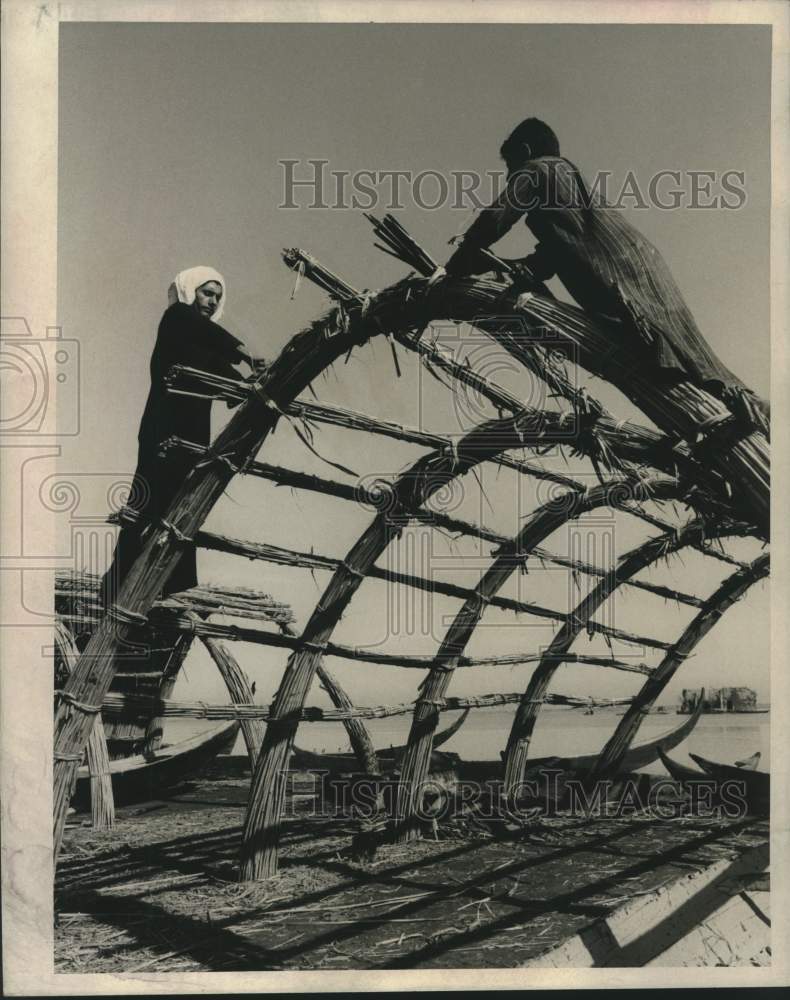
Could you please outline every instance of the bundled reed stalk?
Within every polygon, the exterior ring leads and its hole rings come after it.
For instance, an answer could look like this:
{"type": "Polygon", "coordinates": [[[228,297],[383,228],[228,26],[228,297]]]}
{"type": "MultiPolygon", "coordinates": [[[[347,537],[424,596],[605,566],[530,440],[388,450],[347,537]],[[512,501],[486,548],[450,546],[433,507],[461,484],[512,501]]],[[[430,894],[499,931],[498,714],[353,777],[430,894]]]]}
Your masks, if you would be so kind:
{"type": "MultiPolygon", "coordinates": [[[[233,700],[244,702],[251,699],[251,690],[246,676],[228,649],[217,637],[239,638],[234,628],[208,624],[202,620],[209,614],[274,621],[282,635],[258,632],[245,634],[249,640],[287,648],[297,648],[298,641],[290,627],[295,618],[288,605],[276,601],[268,594],[245,587],[234,588],[197,586],[187,591],[175,593],[153,605],[151,616],[165,635],[176,627],[184,632],[176,644],[165,648],[169,658],[163,670],[144,675],[137,673],[128,676],[138,679],[143,676],[160,680],[159,700],[166,700],[172,691],[178,671],[195,635],[199,633],[215,662],[233,700]]],[[[157,710],[147,698],[131,699],[127,704],[129,712],[136,703],[140,715],[137,722],[128,721],[113,724],[113,743],[137,745],[144,740],[144,752],[155,751],[162,740],[162,717],[148,718],[148,712],[157,710]]],[[[86,573],[67,573],[56,576],[56,591],[66,603],[77,595],[87,606],[92,605],[94,624],[105,613],[98,601],[99,576],[86,573]]],[[[372,741],[362,722],[350,717],[346,726],[351,744],[363,769],[370,773],[377,773],[378,765],[372,741]]],[[[318,672],[321,682],[336,706],[352,708],[353,704],[337,680],[322,665],[318,672]]],[[[262,741],[263,727],[242,724],[242,731],[253,766],[262,741]]],[[[129,511],[129,521],[134,524],[139,518],[137,511],[129,511]]],[[[122,751],[123,756],[128,755],[128,745],[122,751]]],[[[344,655],[344,651],[338,648],[337,655],[344,655]]],[[[116,674],[116,680],[127,675],[116,674]]]]}
{"type": "MultiPolygon", "coordinates": [[[[167,627],[199,636],[261,645],[290,650],[311,649],[314,645],[294,634],[265,632],[261,630],[211,622],[193,622],[188,614],[176,614],[166,623],[167,627]]],[[[425,670],[433,665],[435,657],[396,653],[388,653],[362,647],[356,647],[328,642],[322,647],[325,655],[353,661],[382,665],[425,670]]],[[[564,656],[563,661],[615,669],[622,671],[644,674],[650,673],[651,668],[644,663],[619,660],[614,657],[580,653],[564,656]]],[[[460,657],[458,667],[496,666],[532,663],[540,660],[540,654],[521,652],[488,657],[460,657]]],[[[663,651],[670,644],[644,637],[632,636],[633,644],[647,643],[663,651]]]]}
{"type": "MultiPolygon", "coordinates": [[[[293,623],[295,618],[289,605],[276,600],[268,594],[249,588],[229,588],[213,586],[197,586],[186,591],[174,593],[156,602],[152,608],[152,613],[192,611],[264,620],[285,624],[293,623]]],[[[103,610],[98,597],[99,578],[91,574],[74,575],[70,573],[56,575],[55,592],[58,613],[65,617],[69,615],[68,601],[79,601],[81,606],[92,618],[101,615],[103,610]]],[[[125,517],[131,524],[139,520],[138,512],[128,509],[125,517]]],[[[160,623],[154,613],[152,627],[160,623]]]]}
{"type": "Polygon", "coordinates": [[[343,303],[358,302],[362,300],[362,294],[323,265],[313,256],[298,248],[283,249],[282,257],[287,267],[297,272],[297,287],[300,276],[306,277],[329,294],[332,299],[343,303]]]}
{"type": "Polygon", "coordinates": [[[375,236],[382,242],[375,244],[381,251],[401,261],[422,276],[429,277],[437,271],[438,265],[428,253],[414,240],[400,223],[389,212],[382,220],[369,213],[363,213],[373,227],[375,236]]]}
{"type": "MultiPolygon", "coordinates": [[[[227,687],[234,705],[253,704],[253,695],[248,678],[225,644],[213,638],[204,636],[202,640],[215,663],[227,687]]],[[[239,718],[242,733],[250,761],[251,768],[254,770],[263,740],[264,730],[263,718],[239,718]]]]}
{"type": "MultiPolygon", "coordinates": [[[[383,499],[381,493],[358,484],[352,485],[256,461],[249,464],[245,474],[263,477],[278,484],[311,491],[362,504],[377,510],[383,499]]],[[[505,544],[509,538],[491,530],[437,511],[415,510],[409,515],[414,521],[428,524],[451,533],[473,537],[499,545],[505,544]]],[[[560,556],[537,546],[534,552],[535,560],[562,566],[585,575],[604,576],[608,571],[585,562],[560,556]]],[[[627,581],[627,586],[649,592],[666,599],[699,607],[702,602],[700,598],[674,589],[640,580],[627,581]]],[[[613,433],[635,450],[643,445],[645,436],[661,440],[661,435],[626,423],[613,429],[613,433]]],[[[169,447],[182,447],[199,454],[203,449],[179,439],[172,439],[169,447]]],[[[668,524],[654,519],[650,522],[666,531],[668,524]]],[[[748,526],[744,525],[743,532],[748,531],[748,526]]],[[[639,513],[636,509],[633,514],[638,517],[639,513]]]]}
{"type": "MultiPolygon", "coordinates": [[[[651,377],[649,366],[642,365],[631,354],[626,344],[619,342],[617,330],[602,331],[593,320],[576,307],[532,295],[519,298],[522,313],[574,340],[580,347],[580,360],[593,371],[611,380],[647,413],[660,428],[691,441],[698,437],[699,427],[729,422],[730,414],[724,404],[690,382],[663,385],[651,377]]],[[[719,495],[719,503],[731,507],[727,497],[739,490],[742,510],[763,536],[767,538],[769,514],[769,461],[767,440],[763,433],[739,433],[725,446],[706,448],[704,454],[705,464],[697,463],[698,482],[703,498],[705,489],[712,487],[714,496],[719,495]]]]}
{"type": "Polygon", "coordinates": [[[768,553],[763,553],[749,565],[740,569],[725,579],[711,596],[703,608],[687,627],[662,662],[648,679],[620,721],[614,733],[603,749],[593,768],[593,777],[606,776],[615,772],[637,733],[648,711],[652,707],[680,666],[688,657],[696,646],[720,619],[722,615],[742,597],[751,586],[768,575],[770,566],[770,557],[768,553]]]}
{"type": "MultiPolygon", "coordinates": [[[[111,715],[134,708],[152,708],[164,717],[210,720],[239,720],[243,731],[249,723],[258,723],[263,733],[262,723],[272,719],[272,707],[254,704],[247,684],[249,701],[241,702],[242,688],[237,689],[239,700],[234,699],[231,704],[213,704],[202,702],[175,701],[168,699],[157,701],[113,693],[107,695],[102,710],[111,715]]],[[[318,706],[303,706],[294,717],[302,722],[325,723],[329,722],[344,723],[350,720],[390,718],[410,714],[414,711],[414,702],[366,707],[349,705],[337,708],[325,708],[318,706]]],[[[525,697],[521,692],[495,693],[471,696],[447,696],[442,703],[442,709],[449,711],[517,704],[525,697]]],[[[559,694],[549,694],[544,697],[545,704],[572,709],[584,707],[608,707],[631,704],[632,699],[605,699],[583,698],[559,694]]]]}
{"type": "MultiPolygon", "coordinates": [[[[486,460],[528,476],[576,489],[583,489],[579,482],[571,477],[545,469],[541,466],[507,454],[508,449],[535,447],[567,440],[567,433],[561,429],[559,415],[521,408],[508,425],[491,419],[488,424],[494,434],[502,427],[503,433],[502,447],[491,453],[486,460]],[[520,433],[512,434],[512,443],[505,437],[508,426],[517,428],[520,433]]],[[[379,420],[358,412],[299,401],[293,405],[293,412],[309,419],[333,425],[381,435],[405,442],[432,448],[453,448],[457,442],[455,438],[411,427],[392,421],[379,420]]]]}
{"type": "MultiPolygon", "coordinates": [[[[541,378],[555,395],[561,396],[572,402],[579,412],[599,416],[606,414],[605,408],[596,400],[570,380],[563,366],[548,354],[541,345],[521,343],[517,335],[509,334],[506,328],[500,328],[499,333],[502,344],[534,374],[541,378]]],[[[381,220],[369,213],[363,213],[373,226],[376,237],[383,242],[375,244],[377,248],[401,261],[424,277],[432,277],[442,273],[442,269],[390,213],[381,220]]],[[[479,256],[501,275],[512,272],[510,265],[488,250],[482,250],[479,256]]],[[[594,456],[608,465],[610,455],[604,448],[594,456]]],[[[543,283],[536,283],[535,290],[549,294],[543,283]]],[[[609,469],[613,472],[621,472],[623,467],[615,463],[609,469]]]]}
{"type": "MultiPolygon", "coordinates": [[[[603,483],[602,466],[612,473],[618,474],[628,469],[628,463],[622,459],[607,436],[597,434],[597,419],[608,415],[603,406],[585,390],[572,383],[564,369],[540,344],[525,344],[501,328],[498,335],[509,351],[545,382],[553,395],[562,396],[574,404],[581,432],[576,442],[577,452],[590,457],[599,479],[603,483]]],[[[524,409],[520,403],[499,387],[492,386],[470,369],[442,356],[439,352],[421,344],[419,336],[401,334],[397,339],[405,346],[420,353],[429,370],[433,372],[431,363],[449,372],[455,378],[488,396],[499,410],[508,409],[515,413],[524,409]]],[[[376,244],[380,249],[402,261],[424,276],[438,273],[436,263],[392,215],[386,215],[382,221],[366,213],[376,233],[390,249],[376,244]]],[[[284,258],[289,267],[295,267],[335,298],[347,301],[362,299],[358,292],[313,257],[301,250],[289,250],[284,258]]],[[[399,376],[401,371],[392,343],[393,355],[399,376]]],[[[502,263],[492,254],[486,253],[494,263],[502,263]]]]}
{"type": "Polygon", "coordinates": [[[164,380],[169,393],[190,395],[196,389],[201,390],[199,394],[210,398],[223,399],[232,402],[240,402],[249,397],[251,389],[249,382],[232,379],[214,373],[176,364],[169,369],[164,380]]]}
{"type": "MultiPolygon", "coordinates": [[[[111,779],[109,755],[101,715],[97,712],[89,737],[87,747],[87,759],[90,778],[92,827],[97,830],[109,830],[115,827],[114,799],[111,779]]],[[[79,652],[71,635],[60,620],[56,619],[54,625],[55,645],[65,670],[69,675],[73,670],[79,656],[79,652]]]]}
{"type": "Polygon", "coordinates": [[[197,613],[226,615],[232,617],[241,617],[268,621],[280,624],[287,624],[295,621],[294,615],[289,606],[275,600],[268,595],[250,590],[246,592],[225,590],[221,588],[194,587],[187,591],[172,594],[168,597],[158,601],[154,607],[157,611],[178,611],[186,608],[197,613]]]}
{"type": "MultiPolygon", "coordinates": [[[[113,672],[113,659],[130,626],[149,610],[154,597],[179,557],[179,536],[193,537],[235,470],[246,467],[288,405],[327,365],[384,328],[403,332],[440,317],[458,320],[501,314],[505,308],[526,319],[525,340],[538,335],[547,322],[530,295],[507,301],[508,286],[496,281],[445,281],[428,297],[424,280],[415,278],[379,292],[370,308],[353,312],[350,323],[328,338],[324,319],[293,339],[215,442],[210,454],[190,473],[167,515],[168,522],[178,530],[154,529],[123,586],[114,616],[119,620],[99,629],[85,654],[91,664],[77,664],[68,691],[81,701],[102,700],[113,672]]],[[[378,518],[337,569],[318,610],[306,627],[305,639],[316,647],[300,649],[291,659],[282,680],[254,779],[244,837],[243,877],[259,877],[276,871],[276,846],[283,798],[277,782],[295,735],[294,714],[300,710],[331,631],[371,565],[398,531],[384,518],[378,518]]],[[[629,345],[613,346],[614,337],[572,309],[551,304],[561,337],[578,347],[581,363],[625,390],[663,430],[689,438],[702,422],[726,415],[711,397],[687,383],[667,389],[640,371],[629,345]]],[[[740,491],[739,500],[764,528],[767,499],[767,450],[757,434],[710,455],[709,462],[740,491]]],[[[56,721],[55,841],[59,844],[65,792],[74,770],[73,751],[84,743],[88,730],[86,717],[62,710],[56,721]]],[[[421,482],[404,487],[398,497],[407,509],[425,502],[432,490],[481,460],[458,449],[438,460],[426,459],[424,472],[439,472],[437,485],[421,482]]],[[[498,559],[497,572],[513,568],[498,559]]]]}
{"type": "MultiPolygon", "coordinates": [[[[328,293],[330,297],[340,304],[340,323],[347,323],[347,317],[343,311],[343,306],[354,303],[366,310],[369,299],[367,293],[358,291],[321,264],[317,259],[297,248],[283,252],[283,260],[289,268],[296,270],[297,278],[291,298],[293,298],[303,275],[328,293]]],[[[389,342],[397,376],[401,377],[400,363],[395,349],[393,335],[388,333],[387,338],[389,342]]]]}
{"type": "Polygon", "coordinates": [[[468,365],[458,363],[454,358],[449,357],[435,346],[423,342],[418,333],[408,332],[397,335],[398,342],[409,350],[418,354],[426,370],[444,386],[448,387],[446,382],[439,376],[438,370],[446,372],[455,380],[474,389],[491,402],[501,416],[503,410],[515,414],[524,411],[523,403],[501,386],[485,378],[468,365]]]}
{"type": "Polygon", "coordinates": [[[615,569],[604,577],[579,603],[547,648],[545,656],[531,676],[521,704],[513,721],[506,748],[505,789],[513,791],[523,781],[528,759],[528,753],[541,702],[565,654],[585,629],[589,630],[592,618],[609,599],[622,583],[664,558],[670,552],[676,552],[706,533],[715,534],[716,530],[697,519],[676,530],[649,539],[621,557],[615,569]]]}
{"type": "MultiPolygon", "coordinates": [[[[625,481],[587,490],[584,494],[571,494],[564,506],[549,502],[533,513],[509,547],[495,558],[452,622],[437,653],[436,662],[421,685],[403,763],[400,792],[398,797],[396,827],[398,839],[403,843],[420,837],[420,790],[427,777],[432,749],[432,739],[439,720],[439,707],[444,703],[447,691],[458,662],[483,615],[512,574],[515,564],[513,556],[523,553],[528,556],[535,547],[562,525],[577,519],[584,514],[610,504],[612,495],[622,491],[625,481]]],[[[658,480],[642,488],[653,490],[657,496],[671,496],[677,485],[673,480],[658,480]]]]}
{"type": "MultiPolygon", "coordinates": [[[[587,428],[590,433],[574,436],[567,427],[567,415],[551,411],[530,411],[503,390],[488,384],[472,370],[442,357],[439,352],[421,343],[409,332],[398,336],[399,343],[428,357],[431,363],[442,366],[455,377],[487,395],[497,409],[506,410],[528,417],[538,414],[543,424],[543,434],[538,438],[529,434],[513,442],[511,448],[526,448],[553,443],[571,445],[584,454],[609,456],[604,460],[617,470],[631,465],[671,472],[685,470],[690,475],[693,468],[689,456],[675,449],[667,436],[629,421],[618,421],[604,414],[597,416],[593,425],[578,414],[573,418],[572,427],[587,428]],[[554,439],[551,433],[562,430],[554,439]]],[[[301,419],[380,435],[428,447],[447,446],[451,441],[447,437],[389,421],[380,420],[354,411],[296,400],[285,412],[301,419]]],[[[579,489],[583,486],[572,478],[500,452],[490,457],[491,461],[533,477],[579,489]]],[[[205,373],[205,384],[212,386],[218,398],[242,398],[250,394],[248,385],[205,373]]],[[[181,379],[203,379],[204,373],[176,366],[170,371],[175,385],[181,379]]],[[[186,448],[198,454],[199,447],[180,439],[170,439],[163,443],[163,455],[172,447],[186,448]]],[[[253,462],[243,471],[254,474],[260,468],[269,468],[262,463],[253,462]]]]}
{"type": "MultiPolygon", "coordinates": [[[[178,638],[160,676],[159,687],[159,701],[169,698],[173,691],[179,674],[193,641],[193,636],[189,633],[185,633],[178,638]]],[[[160,749],[164,733],[162,717],[153,716],[149,721],[145,731],[143,751],[144,755],[151,754],[160,749]]]]}
{"type": "MultiPolygon", "coordinates": [[[[522,474],[577,490],[584,489],[583,485],[577,480],[507,454],[508,450],[520,449],[568,441],[567,431],[562,429],[561,417],[556,412],[522,411],[517,416],[521,433],[511,435],[512,441],[505,437],[500,448],[492,451],[484,460],[512,469],[522,474]],[[526,427],[526,416],[530,416],[533,428],[526,427]]],[[[431,448],[452,448],[456,439],[438,434],[409,427],[393,421],[379,420],[354,411],[299,401],[288,407],[288,413],[308,420],[375,434],[431,448]]],[[[176,438],[164,442],[163,452],[173,447],[184,448],[198,453],[197,446],[176,438]]],[[[252,461],[243,470],[245,474],[265,474],[269,466],[252,461]]],[[[490,420],[492,435],[501,425],[503,435],[507,432],[507,425],[490,420]]],[[[129,520],[135,516],[125,508],[122,517],[129,520]]]]}
{"type": "MultiPolygon", "coordinates": [[[[244,541],[202,531],[197,538],[197,544],[204,548],[240,555],[277,564],[304,568],[335,571],[342,566],[342,561],[336,558],[314,553],[300,552],[268,543],[244,541]]],[[[467,599],[473,591],[456,584],[431,578],[427,578],[371,565],[366,575],[370,578],[463,600],[467,599]]],[[[550,609],[534,603],[495,595],[491,599],[492,606],[553,621],[566,621],[569,613],[560,610],[550,609]]],[[[668,648],[668,644],[648,637],[636,635],[604,624],[592,623],[592,631],[623,642],[663,649],[668,648]]],[[[161,619],[161,625],[187,627],[177,615],[171,619],[161,619]]],[[[505,555],[512,567],[519,566],[523,560],[517,555],[505,555]]],[[[195,624],[196,629],[203,627],[195,624]]]]}

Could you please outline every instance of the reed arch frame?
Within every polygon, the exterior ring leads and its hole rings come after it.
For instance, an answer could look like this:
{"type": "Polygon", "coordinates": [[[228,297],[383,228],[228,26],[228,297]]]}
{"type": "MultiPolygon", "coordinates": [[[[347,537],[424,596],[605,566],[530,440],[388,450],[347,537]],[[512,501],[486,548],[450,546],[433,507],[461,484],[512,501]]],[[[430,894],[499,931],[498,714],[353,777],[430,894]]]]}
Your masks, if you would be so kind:
{"type": "MultiPolygon", "coordinates": [[[[163,520],[148,527],[144,547],[60,694],[55,726],[53,819],[56,856],[60,846],[69,795],[92,724],[113,679],[115,658],[130,628],[144,623],[159,590],[178,560],[181,544],[194,541],[209,511],[236,473],[247,471],[278,421],[295,405],[296,397],[337,358],[383,333],[405,344],[433,320],[469,321],[483,330],[534,371],[532,351],[548,328],[572,349],[579,364],[622,390],[660,429],[660,434],[646,430],[642,440],[623,442],[623,455],[630,462],[637,453],[648,467],[683,469],[683,482],[671,478],[673,494],[687,500],[692,489],[715,495],[714,508],[729,508],[733,518],[747,520],[757,538],[768,538],[768,444],[760,430],[733,427],[732,416],[722,402],[687,381],[659,386],[641,371],[643,360],[617,329],[603,327],[580,310],[536,292],[516,293],[507,281],[483,278],[434,282],[418,276],[403,280],[371,297],[350,291],[328,315],[292,338],[272,365],[244,390],[242,405],[208,450],[198,457],[163,520]],[[703,455],[694,445],[715,435],[727,434],[728,447],[703,455]]],[[[271,825],[281,813],[282,799],[278,781],[267,779],[281,772],[302,686],[289,683],[293,675],[312,678],[313,660],[322,654],[320,621],[326,605],[309,622],[282,678],[253,781],[252,801],[259,801],[267,777],[263,811],[247,814],[241,876],[258,879],[276,871],[276,842],[271,825]]],[[[576,394],[567,394],[596,446],[605,438],[611,453],[622,424],[607,428],[608,416],[599,408],[590,413],[576,394]]],[[[364,572],[353,560],[356,546],[324,593],[329,607],[355,588],[346,577],[362,580],[364,572]]],[[[523,409],[510,422],[524,447],[523,409]]],[[[459,447],[437,459],[454,472],[459,447]]],[[[586,494],[570,491],[571,508],[586,494]]],[[[488,573],[499,572],[504,555],[500,555],[488,573]]],[[[627,486],[638,491],[645,485],[638,479],[627,486]]],[[[550,414],[540,413],[540,420],[551,422],[550,414]]],[[[548,440],[544,426],[538,439],[548,440]]]]}

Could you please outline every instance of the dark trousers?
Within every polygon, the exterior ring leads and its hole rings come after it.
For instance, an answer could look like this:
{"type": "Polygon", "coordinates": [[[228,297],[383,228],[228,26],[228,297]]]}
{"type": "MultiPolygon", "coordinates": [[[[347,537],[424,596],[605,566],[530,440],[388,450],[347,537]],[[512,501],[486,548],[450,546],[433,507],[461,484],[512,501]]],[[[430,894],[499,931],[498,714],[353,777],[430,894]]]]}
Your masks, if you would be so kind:
{"type": "MultiPolygon", "coordinates": [[[[179,459],[171,456],[166,460],[159,459],[139,466],[135,474],[135,482],[128,506],[139,514],[139,523],[132,525],[125,525],[120,532],[111,565],[103,577],[100,587],[100,595],[105,607],[114,602],[119,587],[142,550],[144,542],[142,535],[149,523],[156,526],[159,520],[165,516],[172,501],[192,466],[190,457],[179,459]]],[[[182,556],[164,585],[161,597],[197,586],[196,549],[194,545],[182,543],[182,556]]]]}

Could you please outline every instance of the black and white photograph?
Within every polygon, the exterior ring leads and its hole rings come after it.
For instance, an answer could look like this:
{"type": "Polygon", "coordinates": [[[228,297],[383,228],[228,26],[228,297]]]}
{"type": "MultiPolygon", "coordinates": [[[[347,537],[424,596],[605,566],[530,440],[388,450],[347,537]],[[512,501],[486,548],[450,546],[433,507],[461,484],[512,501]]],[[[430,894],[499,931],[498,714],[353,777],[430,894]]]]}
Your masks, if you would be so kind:
{"type": "Polygon", "coordinates": [[[2,483],[3,956],[7,995],[717,985],[755,987],[787,983],[787,678],[785,457],[787,408],[787,8],[780,3],[506,4],[45,3],[11,0],[4,6],[3,267],[0,436],[2,483]],[[771,481],[772,412],[781,448],[771,481]]]}

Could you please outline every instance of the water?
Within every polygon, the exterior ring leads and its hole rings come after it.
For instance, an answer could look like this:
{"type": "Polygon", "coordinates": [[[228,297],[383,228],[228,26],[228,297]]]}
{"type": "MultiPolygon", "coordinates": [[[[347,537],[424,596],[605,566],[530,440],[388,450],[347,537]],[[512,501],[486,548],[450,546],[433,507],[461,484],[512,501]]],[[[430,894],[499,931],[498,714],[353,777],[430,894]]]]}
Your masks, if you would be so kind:
{"type": "MultiPolygon", "coordinates": [[[[760,770],[768,770],[770,759],[770,714],[755,715],[702,715],[690,736],[670,754],[681,763],[691,764],[688,751],[725,763],[733,763],[760,751],[762,755],[760,770]]],[[[597,752],[602,748],[620,720],[617,710],[596,710],[594,715],[584,715],[581,710],[547,707],[541,711],[532,743],[531,757],[555,754],[570,756],[597,752]]],[[[458,733],[442,747],[467,759],[498,759],[507,738],[514,712],[513,706],[485,709],[474,709],[458,733]]],[[[337,723],[302,723],[299,728],[296,744],[304,749],[316,751],[344,752],[350,749],[342,725],[337,723]]],[[[399,716],[386,719],[369,720],[368,726],[377,749],[406,743],[411,716],[399,716]]],[[[672,713],[647,715],[636,737],[637,744],[674,729],[687,717],[672,713]]],[[[165,737],[171,743],[217,724],[189,719],[168,719],[165,737]]],[[[444,715],[441,728],[446,728],[458,714],[454,712],[444,715]]],[[[658,761],[647,769],[654,773],[663,772],[663,766],[658,761]]],[[[246,752],[240,735],[233,753],[246,752]]]]}

